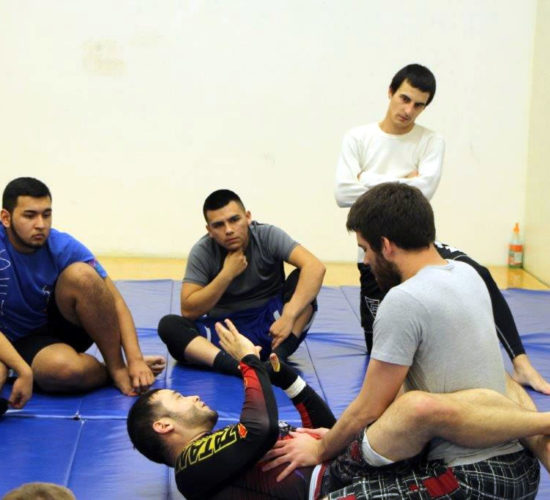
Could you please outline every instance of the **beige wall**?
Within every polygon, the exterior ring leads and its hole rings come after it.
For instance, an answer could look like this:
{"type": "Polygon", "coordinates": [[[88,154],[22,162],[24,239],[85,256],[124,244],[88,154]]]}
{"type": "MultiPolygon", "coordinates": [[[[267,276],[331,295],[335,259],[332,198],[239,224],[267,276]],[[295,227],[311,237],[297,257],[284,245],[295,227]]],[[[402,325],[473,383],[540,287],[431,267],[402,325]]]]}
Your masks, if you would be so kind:
{"type": "Polygon", "coordinates": [[[525,268],[546,284],[550,284],[550,122],[548,118],[548,111],[550,107],[550,0],[538,0],[537,15],[533,64],[533,77],[530,115],[528,168],[527,173],[526,198],[525,236],[525,268]]]}
{"type": "Polygon", "coordinates": [[[153,1],[131,0],[0,0],[0,97],[0,185],[19,175],[32,175],[45,180],[53,191],[55,227],[75,234],[98,254],[184,256],[205,230],[199,209],[206,194],[224,186],[237,190],[257,219],[279,225],[326,261],[353,261],[356,257],[355,242],[344,230],[345,210],[337,208],[333,195],[334,170],[343,134],[353,126],[382,119],[387,105],[387,87],[394,72],[406,63],[421,62],[432,68],[438,79],[437,95],[418,122],[442,133],[448,142],[442,181],[433,200],[439,238],[464,249],[485,264],[505,264],[508,239],[514,222],[524,222],[531,70],[537,0],[393,0],[275,0],[171,0],[153,1]]]}

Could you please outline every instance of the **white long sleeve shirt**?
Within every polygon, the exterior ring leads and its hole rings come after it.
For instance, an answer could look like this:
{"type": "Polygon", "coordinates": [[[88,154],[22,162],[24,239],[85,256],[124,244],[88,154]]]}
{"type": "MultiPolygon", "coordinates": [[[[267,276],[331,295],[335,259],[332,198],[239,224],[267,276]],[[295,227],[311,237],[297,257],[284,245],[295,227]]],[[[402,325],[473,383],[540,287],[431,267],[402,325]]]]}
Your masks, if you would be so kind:
{"type": "Polygon", "coordinates": [[[387,134],[381,130],[377,122],[354,128],[345,135],[336,171],[335,196],[338,207],[350,207],[359,196],[372,187],[383,182],[401,182],[419,188],[427,199],[432,199],[440,179],[445,147],[445,143],[442,136],[426,128],[416,124],[410,132],[401,135],[387,134]],[[416,170],[419,176],[409,178],[404,177],[416,170]]]}

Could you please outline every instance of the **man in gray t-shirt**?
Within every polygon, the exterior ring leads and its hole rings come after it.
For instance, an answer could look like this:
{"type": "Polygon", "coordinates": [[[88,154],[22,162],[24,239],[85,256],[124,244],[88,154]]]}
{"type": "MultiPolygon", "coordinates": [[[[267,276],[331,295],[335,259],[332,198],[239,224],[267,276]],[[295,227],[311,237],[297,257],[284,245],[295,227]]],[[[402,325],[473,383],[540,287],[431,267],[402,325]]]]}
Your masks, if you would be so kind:
{"type": "MultiPolygon", "coordinates": [[[[328,498],[338,498],[353,494],[358,498],[404,498],[414,489],[419,498],[476,498],[488,495],[504,499],[534,498],[538,487],[539,463],[518,441],[500,436],[501,425],[480,434],[473,447],[468,438],[497,416],[491,402],[483,397],[476,398],[470,405],[473,418],[468,426],[459,431],[460,420],[450,407],[442,408],[437,403],[442,395],[459,398],[457,391],[482,389],[515,396],[508,384],[517,391],[515,401],[532,408],[532,402],[520,387],[506,376],[494,328],[490,297],[481,277],[468,264],[444,260],[434,246],[435,226],[431,205],[417,188],[398,183],[385,183],[374,187],[359,198],[349,211],[347,228],[356,232],[358,244],[365,251],[365,263],[370,265],[380,287],[388,292],[378,311],[374,325],[373,349],[361,391],[342,414],[336,423],[320,440],[294,439],[279,446],[273,466],[282,461],[292,462],[290,468],[324,462],[334,457],[324,476],[329,492],[345,486],[343,490],[330,494],[328,498]],[[416,418],[409,419],[396,409],[405,401],[414,401],[416,418]],[[445,424],[441,433],[433,435],[433,429],[415,426],[428,418],[445,424]],[[426,459],[404,464],[400,461],[422,452],[426,437],[429,441],[426,459]],[[364,478],[357,484],[346,486],[359,476],[364,478]],[[398,398],[402,386],[406,393],[398,398]]],[[[529,445],[539,454],[545,452],[529,440],[529,445]]],[[[509,425],[514,417],[505,414],[504,421],[509,425]]]]}
{"type": "Polygon", "coordinates": [[[229,318],[235,323],[238,329],[262,349],[260,355],[265,359],[272,350],[284,359],[294,352],[307,332],[316,308],[316,297],[321,286],[325,270],[324,265],[312,254],[278,227],[252,221],[250,212],[246,210],[238,195],[228,190],[218,190],[207,196],[203,208],[207,232],[193,247],[189,255],[181,292],[181,316],[167,315],[159,323],[159,335],[175,359],[196,364],[207,365],[220,372],[239,374],[237,363],[217,347],[219,341],[214,326],[217,321],[229,318]],[[288,262],[296,268],[285,281],[283,262],[288,262]]]}

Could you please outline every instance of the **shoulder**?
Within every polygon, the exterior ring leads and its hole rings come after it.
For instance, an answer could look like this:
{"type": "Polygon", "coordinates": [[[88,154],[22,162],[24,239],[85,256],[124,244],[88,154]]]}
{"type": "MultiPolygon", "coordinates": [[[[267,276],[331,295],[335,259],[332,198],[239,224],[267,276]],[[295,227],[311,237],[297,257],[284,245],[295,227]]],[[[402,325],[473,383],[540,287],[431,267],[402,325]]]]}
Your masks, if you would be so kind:
{"type": "Polygon", "coordinates": [[[249,227],[252,237],[262,242],[264,241],[271,240],[274,238],[290,238],[290,236],[282,229],[276,226],[269,224],[259,222],[255,221],[252,221],[249,227]]]}
{"type": "Polygon", "coordinates": [[[417,135],[420,140],[427,143],[430,143],[444,146],[445,142],[443,136],[439,133],[423,126],[416,124],[413,130],[413,134],[417,135]]]}
{"type": "Polygon", "coordinates": [[[201,255],[214,253],[217,244],[208,234],[204,234],[192,247],[189,256],[199,254],[201,255]]]}
{"type": "Polygon", "coordinates": [[[52,228],[48,237],[48,243],[49,247],[52,252],[66,251],[67,249],[76,248],[81,248],[85,246],[82,243],[70,234],[56,230],[57,229],[52,228]]]}

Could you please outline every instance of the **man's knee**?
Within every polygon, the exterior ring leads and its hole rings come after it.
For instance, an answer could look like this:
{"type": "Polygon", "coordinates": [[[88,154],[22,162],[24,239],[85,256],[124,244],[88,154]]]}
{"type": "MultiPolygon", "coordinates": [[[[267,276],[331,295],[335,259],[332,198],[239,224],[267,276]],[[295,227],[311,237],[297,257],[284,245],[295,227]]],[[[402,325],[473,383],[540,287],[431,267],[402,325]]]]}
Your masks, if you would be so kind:
{"type": "Polygon", "coordinates": [[[158,327],[158,334],[162,341],[166,344],[171,355],[177,360],[184,361],[184,352],[190,342],[200,334],[193,321],[178,315],[170,314],[160,319],[158,327]]]}
{"type": "Polygon", "coordinates": [[[72,387],[76,388],[84,384],[86,377],[85,365],[81,361],[78,354],[68,346],[64,344],[55,344],[39,352],[33,361],[32,368],[35,375],[35,380],[42,389],[48,391],[59,391],[72,387]]]}
{"type": "Polygon", "coordinates": [[[421,391],[409,391],[398,398],[394,404],[399,405],[399,412],[406,421],[406,425],[413,429],[443,425],[451,425],[456,422],[458,415],[456,411],[456,406],[440,395],[421,391]]]}
{"type": "Polygon", "coordinates": [[[56,283],[55,291],[57,304],[60,305],[67,299],[72,298],[74,299],[82,295],[89,296],[104,290],[106,286],[104,281],[95,270],[93,267],[86,263],[78,262],[70,265],[61,272],[56,283]]]}
{"type": "Polygon", "coordinates": [[[300,269],[297,268],[292,271],[284,281],[283,290],[283,303],[289,302],[296,289],[300,274],[300,269]]]}

